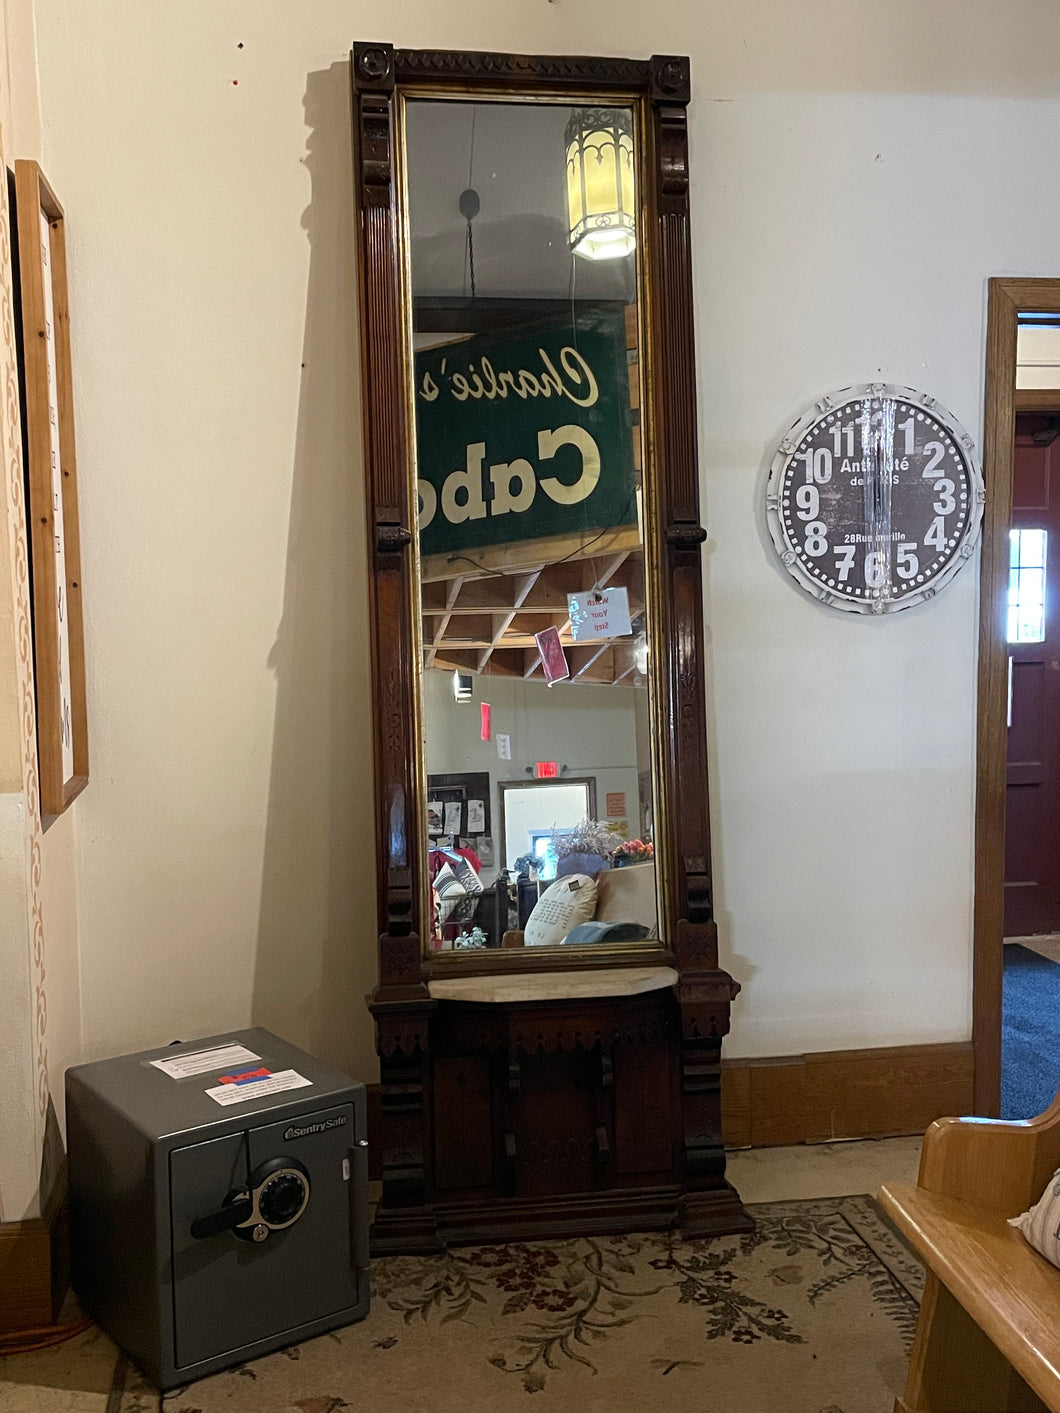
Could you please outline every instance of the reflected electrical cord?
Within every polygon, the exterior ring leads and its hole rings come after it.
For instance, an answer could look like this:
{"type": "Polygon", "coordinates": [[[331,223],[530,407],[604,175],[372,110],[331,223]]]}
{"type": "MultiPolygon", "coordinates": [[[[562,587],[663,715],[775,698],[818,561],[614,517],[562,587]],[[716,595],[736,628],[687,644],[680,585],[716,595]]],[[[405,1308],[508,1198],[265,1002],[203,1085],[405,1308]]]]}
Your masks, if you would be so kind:
{"type": "Polygon", "coordinates": [[[468,282],[470,278],[470,292],[473,300],[477,295],[474,260],[474,244],[472,222],[480,209],[480,196],[473,188],[473,170],[476,126],[477,118],[477,105],[472,105],[472,119],[469,149],[469,161],[467,187],[459,199],[459,208],[467,223],[465,250],[464,296],[468,291],[468,282]]]}
{"type": "MultiPolygon", "coordinates": [[[[613,533],[617,526],[613,525],[603,528],[594,536],[577,547],[568,554],[558,559],[549,561],[544,567],[551,567],[584,556],[586,550],[606,536],[613,533]]],[[[466,555],[451,555],[446,558],[446,564],[467,563],[489,577],[510,578],[514,570],[494,570],[466,555]]],[[[636,491],[634,486],[622,508],[621,514],[623,518],[618,521],[618,525],[629,523],[624,518],[632,509],[635,503],[636,491]]],[[[594,585],[594,589],[600,586],[594,585]]]]}

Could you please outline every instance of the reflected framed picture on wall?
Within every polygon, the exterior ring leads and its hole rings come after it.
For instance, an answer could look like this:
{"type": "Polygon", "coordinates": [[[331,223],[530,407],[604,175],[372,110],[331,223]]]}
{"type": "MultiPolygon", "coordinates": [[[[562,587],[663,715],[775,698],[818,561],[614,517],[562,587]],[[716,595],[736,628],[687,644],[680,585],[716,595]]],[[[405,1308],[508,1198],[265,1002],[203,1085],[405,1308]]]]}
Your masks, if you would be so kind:
{"type": "Polygon", "coordinates": [[[36,161],[15,162],[14,209],[17,232],[17,295],[21,308],[21,366],[28,532],[30,549],[40,799],[42,815],[61,814],[89,781],[80,549],[64,213],[36,161]]]}

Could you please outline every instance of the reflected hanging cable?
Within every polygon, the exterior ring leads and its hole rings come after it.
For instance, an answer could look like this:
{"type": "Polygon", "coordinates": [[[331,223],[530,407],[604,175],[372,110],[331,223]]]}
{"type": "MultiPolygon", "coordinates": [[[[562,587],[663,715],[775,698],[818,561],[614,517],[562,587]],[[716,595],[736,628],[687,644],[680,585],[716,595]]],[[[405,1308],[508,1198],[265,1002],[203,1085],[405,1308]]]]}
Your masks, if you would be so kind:
{"type": "MultiPolygon", "coordinates": [[[[466,246],[466,267],[469,274],[471,298],[476,298],[473,231],[472,222],[480,209],[480,197],[474,189],[469,188],[462,192],[459,201],[459,208],[467,223],[466,246]]],[[[467,291],[467,282],[465,278],[465,295],[467,291]]]]}
{"type": "Polygon", "coordinates": [[[471,297],[476,298],[476,285],[474,259],[474,243],[472,221],[479,213],[481,204],[479,194],[472,186],[477,112],[476,107],[472,105],[472,120],[469,151],[469,160],[467,186],[459,198],[459,209],[467,224],[465,250],[465,270],[464,293],[467,296],[469,280],[471,297]]]}

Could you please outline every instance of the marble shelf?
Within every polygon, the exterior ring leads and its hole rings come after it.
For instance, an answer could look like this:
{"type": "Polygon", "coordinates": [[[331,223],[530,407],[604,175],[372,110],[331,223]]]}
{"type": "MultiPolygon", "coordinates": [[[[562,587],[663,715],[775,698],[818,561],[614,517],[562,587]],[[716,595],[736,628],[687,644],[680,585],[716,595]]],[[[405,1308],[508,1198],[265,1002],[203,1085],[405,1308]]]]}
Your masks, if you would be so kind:
{"type": "Polygon", "coordinates": [[[429,980],[428,987],[432,999],[503,1003],[628,996],[669,987],[679,982],[679,973],[667,965],[548,973],[498,974],[484,976],[429,980]]]}

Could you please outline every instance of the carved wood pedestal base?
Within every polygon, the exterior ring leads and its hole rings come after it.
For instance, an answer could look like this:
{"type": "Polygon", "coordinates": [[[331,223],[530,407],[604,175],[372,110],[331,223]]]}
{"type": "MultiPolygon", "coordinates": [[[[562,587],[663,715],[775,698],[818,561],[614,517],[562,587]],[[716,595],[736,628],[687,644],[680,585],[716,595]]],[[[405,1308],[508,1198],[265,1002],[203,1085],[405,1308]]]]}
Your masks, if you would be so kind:
{"type": "Polygon", "coordinates": [[[694,1191],[685,1193],[681,1200],[678,1223],[682,1237],[692,1239],[753,1231],[756,1225],[744,1208],[735,1189],[727,1182],[720,1188],[708,1191],[694,1191]]]}
{"type": "Polygon", "coordinates": [[[383,1192],[372,1233],[372,1254],[421,1253],[457,1244],[680,1228],[691,1237],[746,1231],[753,1226],[725,1175],[718,1082],[721,1036],[701,1034],[672,988],[635,996],[538,1002],[374,1001],[382,1066],[383,1192]]]}

